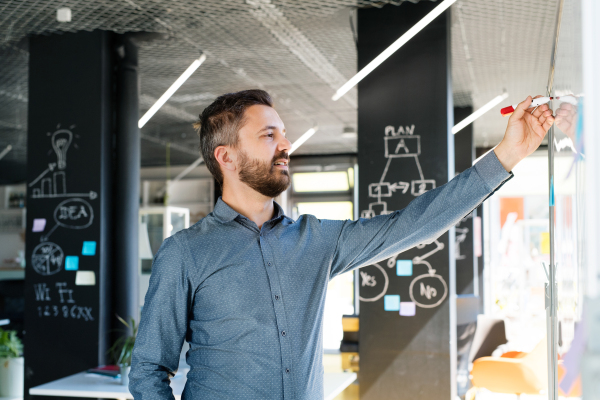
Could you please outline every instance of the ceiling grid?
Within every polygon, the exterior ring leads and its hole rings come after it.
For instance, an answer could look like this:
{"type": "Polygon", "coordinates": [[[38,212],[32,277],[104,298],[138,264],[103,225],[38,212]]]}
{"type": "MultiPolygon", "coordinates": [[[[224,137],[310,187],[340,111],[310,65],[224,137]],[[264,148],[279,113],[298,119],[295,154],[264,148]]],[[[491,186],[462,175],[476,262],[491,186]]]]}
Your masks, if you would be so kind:
{"type": "MultiPolygon", "coordinates": [[[[175,163],[193,162],[193,154],[176,149],[196,149],[199,141],[190,123],[219,94],[255,87],[269,91],[293,141],[314,125],[320,126],[318,131],[296,154],[356,153],[356,138],[341,133],[356,128],[356,88],[336,103],[330,98],[339,86],[356,73],[356,45],[351,20],[356,9],[361,7],[401,5],[402,1],[337,0],[121,0],[0,0],[0,148],[14,146],[5,159],[25,163],[26,155],[28,36],[33,35],[101,29],[119,32],[150,32],[162,34],[163,38],[140,43],[139,59],[142,97],[140,116],[203,51],[208,59],[143,128],[142,159],[144,165],[164,164],[165,150],[161,143],[174,142],[171,158],[175,163]],[[72,21],[67,23],[56,22],[56,9],[68,6],[72,11],[72,21]]],[[[548,0],[459,0],[452,8],[451,44],[454,105],[478,108],[505,90],[510,94],[507,104],[522,100],[527,94],[544,93],[551,49],[556,3],[548,0]]],[[[506,123],[497,112],[491,111],[475,123],[475,141],[478,146],[489,146],[501,139],[506,123]]]]}

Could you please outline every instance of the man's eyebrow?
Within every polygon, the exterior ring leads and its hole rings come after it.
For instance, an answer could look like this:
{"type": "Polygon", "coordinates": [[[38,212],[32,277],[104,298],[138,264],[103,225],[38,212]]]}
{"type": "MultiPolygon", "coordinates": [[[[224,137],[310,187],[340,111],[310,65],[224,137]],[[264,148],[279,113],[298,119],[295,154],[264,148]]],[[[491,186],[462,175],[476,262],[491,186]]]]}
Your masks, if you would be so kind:
{"type": "MultiPolygon", "coordinates": [[[[260,133],[267,130],[275,130],[279,128],[275,126],[265,126],[265,127],[258,131],[257,133],[260,133]]],[[[285,128],[283,131],[285,132],[285,128]]]]}

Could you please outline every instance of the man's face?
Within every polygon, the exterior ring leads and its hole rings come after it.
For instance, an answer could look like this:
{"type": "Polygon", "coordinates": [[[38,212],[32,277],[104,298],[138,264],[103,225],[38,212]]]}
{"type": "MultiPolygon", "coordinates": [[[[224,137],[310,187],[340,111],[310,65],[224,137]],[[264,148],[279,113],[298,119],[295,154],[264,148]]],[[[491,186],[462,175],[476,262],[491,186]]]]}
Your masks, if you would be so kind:
{"type": "Polygon", "coordinates": [[[246,122],[239,132],[237,152],[238,156],[238,174],[240,181],[265,196],[273,198],[277,196],[288,188],[290,184],[290,179],[288,167],[289,159],[288,152],[292,145],[285,136],[285,128],[277,112],[271,107],[260,105],[255,105],[248,108],[244,115],[246,122]]]}

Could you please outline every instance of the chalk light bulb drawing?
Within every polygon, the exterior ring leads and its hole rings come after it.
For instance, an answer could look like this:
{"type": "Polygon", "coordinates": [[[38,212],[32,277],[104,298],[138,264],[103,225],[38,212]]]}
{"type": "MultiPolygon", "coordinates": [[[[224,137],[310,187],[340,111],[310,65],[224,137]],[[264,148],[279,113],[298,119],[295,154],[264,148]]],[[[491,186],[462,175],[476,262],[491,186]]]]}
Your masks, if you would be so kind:
{"type": "Polygon", "coordinates": [[[51,139],[52,146],[55,151],[57,155],[57,165],[59,169],[66,169],[66,154],[70,144],[71,144],[73,135],[71,131],[65,129],[61,129],[54,132],[51,139]]]}

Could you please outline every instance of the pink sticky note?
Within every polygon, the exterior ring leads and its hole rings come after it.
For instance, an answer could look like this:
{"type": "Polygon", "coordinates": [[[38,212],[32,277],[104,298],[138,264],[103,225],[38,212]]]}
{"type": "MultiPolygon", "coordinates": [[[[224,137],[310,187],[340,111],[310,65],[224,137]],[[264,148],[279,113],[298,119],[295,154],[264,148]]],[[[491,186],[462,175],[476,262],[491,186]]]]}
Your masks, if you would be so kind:
{"type": "Polygon", "coordinates": [[[400,303],[400,307],[399,314],[402,316],[415,316],[416,312],[416,304],[413,302],[402,302],[400,303]]]}
{"type": "Polygon", "coordinates": [[[45,228],[46,223],[46,219],[42,218],[38,218],[40,219],[34,219],[33,222],[32,232],[43,232],[45,228]]]}

